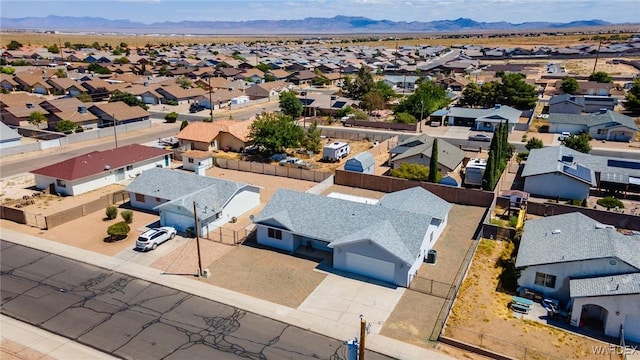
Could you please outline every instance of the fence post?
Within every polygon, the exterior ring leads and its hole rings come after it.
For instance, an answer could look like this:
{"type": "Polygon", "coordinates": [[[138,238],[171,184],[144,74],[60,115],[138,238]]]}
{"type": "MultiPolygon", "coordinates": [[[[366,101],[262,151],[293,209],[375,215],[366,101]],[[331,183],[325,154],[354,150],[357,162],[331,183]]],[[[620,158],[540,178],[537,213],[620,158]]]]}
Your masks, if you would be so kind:
{"type": "Polygon", "coordinates": [[[481,349],[483,347],[482,342],[483,344],[483,333],[480,333],[480,345],[481,349]]]}
{"type": "Polygon", "coordinates": [[[433,294],[433,281],[435,280],[431,279],[430,282],[430,294],[433,294]]]}

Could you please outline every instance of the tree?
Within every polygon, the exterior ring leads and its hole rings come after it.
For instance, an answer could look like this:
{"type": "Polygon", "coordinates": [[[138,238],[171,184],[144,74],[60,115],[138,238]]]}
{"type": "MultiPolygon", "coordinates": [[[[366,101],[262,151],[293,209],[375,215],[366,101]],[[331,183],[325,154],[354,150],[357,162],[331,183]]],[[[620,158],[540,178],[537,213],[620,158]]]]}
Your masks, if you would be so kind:
{"type": "Polygon", "coordinates": [[[35,112],[31,112],[28,118],[28,122],[32,125],[33,125],[39,128],[41,124],[47,121],[47,118],[41,113],[37,111],[33,111],[35,112]]]}
{"type": "Polygon", "coordinates": [[[60,48],[59,50],[58,45],[54,43],[54,44],[48,47],[47,48],[48,52],[51,53],[56,54],[60,53],[60,48]]]}
{"type": "Polygon", "coordinates": [[[496,128],[489,149],[489,155],[482,182],[482,189],[492,192],[506,166],[508,160],[511,156],[513,151],[513,146],[508,143],[508,123],[500,123],[496,128]]]}
{"type": "Polygon", "coordinates": [[[576,94],[580,88],[576,79],[571,77],[566,77],[562,80],[560,88],[563,93],[568,94],[576,94]]]}
{"type": "Polygon", "coordinates": [[[182,88],[187,89],[191,87],[191,82],[188,78],[184,77],[178,77],[177,79],[176,77],[175,83],[181,86],[182,88]]]}
{"type": "Polygon", "coordinates": [[[109,241],[116,241],[121,240],[126,238],[130,230],[130,229],[129,225],[125,222],[119,222],[108,227],[107,232],[109,236],[109,241]]]}
{"type": "Polygon", "coordinates": [[[57,130],[66,134],[69,134],[75,130],[77,126],[75,123],[69,120],[62,120],[58,122],[57,121],[56,128],[57,130]]]}
{"type": "Polygon", "coordinates": [[[391,176],[410,180],[423,181],[427,181],[429,178],[429,168],[423,165],[415,163],[402,163],[396,168],[391,170],[390,173],[391,176]]]}
{"type": "Polygon", "coordinates": [[[430,159],[429,168],[428,181],[434,183],[438,182],[438,140],[437,138],[433,140],[432,150],[430,159]]]}
{"type": "Polygon", "coordinates": [[[373,91],[364,95],[360,103],[360,107],[366,111],[370,112],[374,110],[384,109],[385,105],[385,99],[377,92],[373,91]]]}
{"type": "Polygon", "coordinates": [[[538,149],[543,148],[543,143],[540,139],[533,137],[526,142],[525,148],[529,151],[532,149],[538,149]]]}
{"type": "Polygon", "coordinates": [[[610,83],[613,81],[611,77],[608,73],[601,71],[597,72],[595,72],[589,76],[589,81],[594,81],[600,83],[610,83]]]}
{"type": "Polygon", "coordinates": [[[582,133],[577,135],[573,134],[561,141],[562,145],[577,151],[584,153],[588,153],[591,151],[591,147],[590,142],[591,138],[589,134],[585,133],[582,133]]]}
{"type": "Polygon", "coordinates": [[[133,212],[130,210],[123,210],[120,215],[126,224],[131,224],[133,220],[133,212]]]}
{"type": "Polygon", "coordinates": [[[623,103],[623,107],[630,112],[635,116],[640,115],[640,79],[635,79],[632,87],[628,91],[626,95],[625,94],[625,99],[623,103]]]}
{"type": "Polygon", "coordinates": [[[498,72],[497,75],[501,78],[501,82],[495,81],[483,83],[481,87],[472,83],[467,86],[463,92],[459,104],[463,106],[489,108],[499,104],[510,106],[522,110],[533,109],[538,99],[536,88],[524,82],[525,76],[519,73],[508,73],[498,72]]]}
{"type": "Polygon", "coordinates": [[[177,112],[169,112],[171,113],[167,113],[164,118],[167,123],[174,123],[177,121],[178,117],[179,116],[177,112]]]}
{"type": "Polygon", "coordinates": [[[105,211],[106,218],[109,220],[112,220],[116,218],[117,217],[118,209],[116,206],[108,206],[105,211]]]}
{"type": "Polygon", "coordinates": [[[112,95],[108,102],[124,101],[127,105],[132,106],[139,106],[146,110],[148,109],[147,105],[140,99],[134,95],[129,93],[123,92],[116,90],[112,95]]]}
{"type": "Polygon", "coordinates": [[[381,80],[380,80],[376,82],[375,81],[374,88],[370,91],[380,95],[383,99],[385,103],[397,96],[392,87],[388,85],[388,84],[381,80]]]}
{"type": "Polygon", "coordinates": [[[86,92],[83,92],[76,97],[79,101],[84,102],[91,102],[92,100],[92,99],[91,95],[86,92]]]}
{"type": "Polygon", "coordinates": [[[423,81],[413,93],[397,105],[394,109],[394,113],[398,114],[399,113],[405,112],[410,114],[417,119],[421,117],[424,118],[429,114],[439,109],[446,107],[449,103],[446,92],[442,87],[431,81],[423,81]]]}
{"type": "Polygon", "coordinates": [[[484,96],[482,91],[480,87],[475,83],[471,83],[466,86],[462,92],[462,96],[458,103],[463,107],[469,107],[484,106],[484,99],[483,101],[484,96]]]}
{"type": "Polygon", "coordinates": [[[404,112],[400,112],[402,113],[396,113],[395,116],[394,121],[395,123],[406,124],[413,124],[417,123],[417,119],[412,115],[408,113],[404,112]]]}
{"type": "Polygon", "coordinates": [[[183,120],[181,123],[180,130],[178,131],[181,131],[189,125],[188,121],[187,120],[183,120]]]}
{"type": "Polygon", "coordinates": [[[303,130],[300,126],[296,125],[291,117],[283,114],[267,113],[262,113],[251,125],[249,137],[253,140],[254,144],[263,146],[266,153],[271,154],[282,152],[287,148],[298,147],[303,137],[303,130]]]}
{"type": "Polygon", "coordinates": [[[303,105],[301,101],[297,97],[295,93],[291,91],[287,91],[280,94],[279,102],[280,108],[284,114],[291,117],[295,119],[301,115],[303,110],[303,105]]]}
{"type": "Polygon", "coordinates": [[[15,73],[15,68],[9,67],[0,67],[0,73],[7,74],[11,75],[15,73]]]}
{"type": "Polygon", "coordinates": [[[123,56],[115,59],[112,61],[116,64],[128,64],[130,62],[128,58],[123,56]]]}
{"type": "Polygon", "coordinates": [[[7,50],[16,50],[20,49],[23,45],[17,41],[15,40],[11,40],[9,44],[7,46],[7,50]]]}
{"type": "Polygon", "coordinates": [[[344,82],[342,89],[346,94],[347,97],[357,100],[361,100],[365,94],[371,91],[374,87],[374,83],[373,76],[370,70],[366,66],[362,65],[359,70],[355,78],[347,77],[344,82]]]}
{"type": "Polygon", "coordinates": [[[54,74],[57,78],[67,78],[67,73],[65,69],[61,68],[60,68],[56,70],[54,74]]]}
{"type": "Polygon", "coordinates": [[[96,63],[92,63],[88,65],[87,69],[98,74],[111,74],[111,71],[108,69],[96,63]]]}
{"type": "Polygon", "coordinates": [[[322,152],[321,130],[318,126],[317,120],[313,122],[308,128],[305,134],[304,139],[304,147],[308,150],[313,152],[316,154],[322,152]]]}

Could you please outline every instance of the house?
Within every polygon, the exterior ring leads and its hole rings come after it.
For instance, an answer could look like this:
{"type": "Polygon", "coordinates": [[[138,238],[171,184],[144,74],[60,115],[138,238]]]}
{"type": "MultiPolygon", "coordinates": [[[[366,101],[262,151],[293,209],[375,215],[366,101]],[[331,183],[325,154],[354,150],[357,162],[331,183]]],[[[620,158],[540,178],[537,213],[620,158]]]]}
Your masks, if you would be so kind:
{"type": "Polygon", "coordinates": [[[203,175],[203,172],[213,166],[213,158],[211,153],[206,151],[196,150],[190,150],[182,153],[183,168],[185,170],[193,171],[199,175],[203,175]]]}
{"type": "Polygon", "coordinates": [[[254,85],[250,87],[245,90],[245,94],[250,97],[251,100],[266,98],[272,99],[273,98],[278,98],[281,93],[288,90],[290,85],[283,81],[273,81],[254,85]]]}
{"type": "Polygon", "coordinates": [[[19,133],[13,129],[1,122],[0,123],[0,149],[3,149],[15,146],[21,145],[21,137],[19,133]]]}
{"type": "Polygon", "coordinates": [[[40,189],[51,189],[57,193],[65,195],[77,195],[135,177],[143,171],[152,168],[170,166],[170,151],[135,144],[134,144],[103,151],[95,151],[54,164],[31,171],[35,176],[36,187],[40,189]]]}
{"type": "Polygon", "coordinates": [[[375,159],[371,153],[365,151],[365,152],[360,153],[346,161],[344,168],[347,171],[351,171],[363,173],[368,174],[374,174],[375,163],[375,159]]]}
{"type": "Polygon", "coordinates": [[[556,133],[568,132],[573,134],[582,133],[587,133],[597,140],[632,142],[635,138],[639,130],[632,117],[605,109],[601,109],[598,113],[588,114],[574,114],[550,113],[548,118],[549,126],[549,132],[556,133]]]}
{"type": "Polygon", "coordinates": [[[640,192],[640,159],[631,159],[591,155],[582,153],[563,146],[558,146],[531,150],[521,175],[524,180],[524,191],[540,196],[565,199],[584,199],[588,196],[590,188],[597,187],[606,190],[627,191],[640,192]]]}
{"type": "Polygon", "coordinates": [[[93,105],[90,103],[84,103],[75,98],[60,98],[41,102],[40,106],[48,112],[47,116],[49,129],[56,130],[56,126],[59,121],[66,120],[72,121],[79,126],[86,128],[91,128],[98,127],[99,117],[88,111],[88,107],[93,105]]]}
{"type": "Polygon", "coordinates": [[[422,77],[416,76],[386,75],[383,80],[385,84],[389,86],[395,91],[407,91],[411,92],[417,88],[417,81],[422,77]]]}
{"type": "Polygon", "coordinates": [[[93,114],[99,118],[99,127],[105,127],[135,122],[149,120],[150,116],[150,113],[144,109],[138,106],[130,106],[121,101],[92,105],[88,110],[93,114]]]}
{"type": "Polygon", "coordinates": [[[180,149],[186,151],[190,150],[213,151],[226,149],[239,151],[248,145],[250,141],[248,137],[252,121],[220,120],[212,122],[192,122],[175,136],[179,139],[179,145],[180,149]]]}
{"type": "Polygon", "coordinates": [[[307,116],[330,115],[335,115],[340,110],[347,107],[353,107],[360,102],[344,97],[329,94],[303,91],[297,98],[303,103],[303,113],[307,116]]]}
{"type": "Polygon", "coordinates": [[[41,97],[32,96],[22,93],[14,93],[1,96],[0,99],[0,118],[3,123],[17,127],[22,126],[27,126],[30,115],[35,112],[45,115],[47,115],[47,111],[37,104],[41,101],[41,97]]]}
{"type": "Polygon", "coordinates": [[[420,187],[416,187],[385,195],[377,204],[370,204],[283,189],[279,189],[259,214],[253,220],[257,230],[257,243],[294,253],[300,246],[326,251],[333,257],[333,267],[337,270],[348,272],[401,286],[408,286],[423,262],[427,253],[436,242],[446,223],[451,205],[420,187]]]}
{"type": "Polygon", "coordinates": [[[603,109],[613,111],[618,102],[617,97],[601,96],[580,95],[562,94],[557,95],[553,95],[549,102],[549,114],[555,113],[574,114],[599,112],[603,109]]]}
{"type": "Polygon", "coordinates": [[[182,102],[190,100],[196,98],[205,94],[206,93],[203,89],[199,88],[184,88],[178,85],[174,85],[172,86],[165,86],[156,88],[155,91],[159,94],[163,96],[165,100],[168,100],[182,102]]]}
{"type": "Polygon", "coordinates": [[[16,90],[19,86],[18,82],[17,82],[13,79],[13,75],[2,73],[0,73],[0,88],[8,92],[16,90]]]}
{"type": "Polygon", "coordinates": [[[526,221],[515,264],[520,273],[518,283],[520,287],[529,289],[560,301],[562,308],[566,304],[572,309],[570,322],[572,326],[596,326],[606,335],[618,338],[623,325],[626,340],[640,341],[640,235],[624,235],[618,232],[611,226],[600,223],[580,213],[575,212],[526,221]]]}
{"type": "Polygon", "coordinates": [[[16,74],[13,79],[18,84],[20,89],[24,91],[37,94],[46,95],[52,93],[53,87],[45,81],[44,74],[33,73],[27,72],[16,74]]]}
{"type": "MultiPolygon", "coordinates": [[[[397,146],[389,151],[391,157],[389,161],[392,169],[399,167],[403,163],[414,163],[429,167],[432,153],[432,149],[435,138],[429,136],[422,133],[421,135],[411,136],[399,142],[397,146]]],[[[437,145],[438,145],[438,169],[442,174],[446,174],[450,172],[459,172],[465,155],[464,151],[439,138],[437,145]]]]}
{"type": "Polygon", "coordinates": [[[461,107],[454,107],[450,109],[447,118],[448,125],[463,126],[470,126],[477,130],[484,131],[494,131],[498,124],[507,122],[509,131],[511,133],[518,122],[522,112],[521,111],[505,105],[496,104],[494,108],[486,109],[465,108],[461,107]]]}
{"type": "Polygon", "coordinates": [[[142,172],[125,188],[130,194],[131,206],[140,209],[159,212],[161,226],[173,226],[179,231],[184,231],[188,228],[194,228],[194,215],[198,217],[198,233],[204,236],[209,232],[235,219],[260,204],[260,195],[258,187],[238,182],[196,175],[176,170],[152,168],[142,172]],[[194,204],[196,213],[194,214],[194,204]]]}
{"type": "Polygon", "coordinates": [[[52,93],[59,95],[68,95],[72,97],[77,97],[86,90],[80,85],[80,83],[73,79],[67,78],[51,78],[46,81],[52,88],[52,93]]]}

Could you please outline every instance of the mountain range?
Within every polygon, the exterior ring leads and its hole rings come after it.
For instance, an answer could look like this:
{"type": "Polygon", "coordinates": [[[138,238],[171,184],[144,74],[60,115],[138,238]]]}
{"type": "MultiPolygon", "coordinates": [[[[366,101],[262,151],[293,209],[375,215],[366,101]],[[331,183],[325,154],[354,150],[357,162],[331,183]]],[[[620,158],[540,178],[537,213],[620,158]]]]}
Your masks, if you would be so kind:
{"type": "Polygon", "coordinates": [[[460,18],[453,20],[439,20],[431,22],[374,20],[365,17],[337,16],[330,18],[311,17],[298,20],[262,20],[240,21],[194,21],[160,22],[147,24],[125,20],[111,20],[98,17],[73,17],[52,15],[45,17],[7,18],[0,17],[0,30],[27,30],[81,32],[149,33],[169,34],[173,33],[186,34],[217,34],[222,35],[245,34],[324,34],[405,33],[483,31],[510,30],[514,31],[606,26],[613,24],[600,20],[584,20],[565,23],[545,22],[526,22],[517,24],[506,22],[478,22],[468,18],[460,18]]]}

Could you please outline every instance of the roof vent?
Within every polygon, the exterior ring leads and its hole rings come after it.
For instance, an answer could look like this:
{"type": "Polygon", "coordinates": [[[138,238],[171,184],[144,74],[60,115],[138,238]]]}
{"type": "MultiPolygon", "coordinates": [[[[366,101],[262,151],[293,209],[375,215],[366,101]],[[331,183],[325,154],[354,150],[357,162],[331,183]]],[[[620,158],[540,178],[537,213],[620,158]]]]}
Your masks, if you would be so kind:
{"type": "Polygon", "coordinates": [[[35,107],[33,103],[26,103],[26,107],[29,108],[33,108],[35,107]]]}
{"type": "Polygon", "coordinates": [[[600,114],[605,114],[607,113],[607,109],[605,108],[600,108],[599,111],[600,114]]]}
{"type": "Polygon", "coordinates": [[[110,165],[105,165],[104,168],[105,172],[106,171],[110,170],[110,165]]]}
{"type": "Polygon", "coordinates": [[[82,105],[83,106],[78,106],[78,112],[82,114],[85,114],[87,111],[87,107],[82,105]]]}
{"type": "Polygon", "coordinates": [[[553,235],[560,234],[561,232],[561,230],[559,229],[555,229],[557,230],[553,230],[552,233],[553,235]]]}

